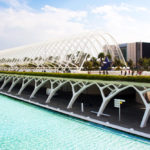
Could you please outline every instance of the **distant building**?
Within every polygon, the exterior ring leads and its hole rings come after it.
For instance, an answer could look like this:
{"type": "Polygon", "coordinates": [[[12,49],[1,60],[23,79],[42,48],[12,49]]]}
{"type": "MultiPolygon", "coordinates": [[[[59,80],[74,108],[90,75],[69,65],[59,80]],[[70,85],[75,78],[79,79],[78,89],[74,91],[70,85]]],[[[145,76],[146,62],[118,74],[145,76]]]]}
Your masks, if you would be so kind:
{"type": "Polygon", "coordinates": [[[140,58],[150,58],[150,43],[140,42],[136,42],[134,43],[128,43],[120,44],[119,46],[121,50],[125,60],[128,61],[131,59],[133,61],[134,65],[137,65],[137,61],[138,62],[140,58]]]}

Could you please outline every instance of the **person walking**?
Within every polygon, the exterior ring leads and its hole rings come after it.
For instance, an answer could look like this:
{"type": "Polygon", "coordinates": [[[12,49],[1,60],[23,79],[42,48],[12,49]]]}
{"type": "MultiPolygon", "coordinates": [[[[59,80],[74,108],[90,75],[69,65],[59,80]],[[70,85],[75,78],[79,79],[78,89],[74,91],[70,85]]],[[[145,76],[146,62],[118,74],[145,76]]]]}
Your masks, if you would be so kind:
{"type": "Polygon", "coordinates": [[[128,75],[130,75],[130,69],[128,72],[128,75]]]}
{"type": "Polygon", "coordinates": [[[134,74],[134,70],[132,70],[132,77],[134,74]]]}
{"type": "Polygon", "coordinates": [[[127,71],[125,70],[124,76],[128,75],[127,74],[127,71]]]}
{"type": "Polygon", "coordinates": [[[121,74],[122,76],[123,72],[121,69],[121,74]]]}

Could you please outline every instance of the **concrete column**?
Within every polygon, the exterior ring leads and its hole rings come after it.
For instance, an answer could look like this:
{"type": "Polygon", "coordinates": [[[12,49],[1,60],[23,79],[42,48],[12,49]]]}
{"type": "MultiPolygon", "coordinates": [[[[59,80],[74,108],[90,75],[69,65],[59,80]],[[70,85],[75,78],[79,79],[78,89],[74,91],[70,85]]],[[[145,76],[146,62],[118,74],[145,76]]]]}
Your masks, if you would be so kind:
{"type": "Polygon", "coordinates": [[[13,79],[13,81],[11,86],[8,91],[9,92],[13,91],[12,90],[15,86],[21,79],[22,78],[15,79],[17,78],[13,79]]]}
{"type": "Polygon", "coordinates": [[[146,124],[150,115],[150,103],[149,105],[146,109],[144,115],[142,119],[142,121],[140,125],[141,128],[146,127],[146,124]]]}
{"type": "Polygon", "coordinates": [[[104,90],[106,88],[107,88],[112,85],[107,85],[109,86],[105,85],[107,86],[101,87],[99,85],[99,89],[101,93],[103,100],[102,104],[101,105],[97,114],[97,116],[100,116],[103,112],[111,99],[115,96],[122,91],[123,91],[128,88],[131,86],[122,87],[124,88],[118,89],[114,84],[115,88],[116,89],[112,90],[110,88],[111,92],[107,97],[105,97],[103,89],[104,90]]]}
{"type": "Polygon", "coordinates": [[[0,81],[3,81],[4,80],[4,76],[3,75],[0,79],[0,81]]]}
{"type": "Polygon", "coordinates": [[[7,84],[7,83],[11,81],[12,77],[7,77],[9,78],[5,78],[4,82],[0,89],[1,91],[7,84]]]}
{"type": "Polygon", "coordinates": [[[111,99],[105,100],[107,99],[103,99],[103,101],[101,105],[97,114],[98,118],[102,113],[103,115],[103,112],[105,109],[107,105],[110,100],[111,99]]]}
{"type": "MultiPolygon", "coordinates": [[[[47,99],[46,98],[46,103],[49,103],[51,99],[55,94],[62,86],[68,82],[69,81],[64,81],[66,82],[61,83],[55,88],[54,89],[52,84],[51,89],[51,90],[49,95],[47,99]]],[[[55,83],[50,83],[53,84],[55,83]]]]}
{"type": "Polygon", "coordinates": [[[31,98],[33,98],[35,95],[39,90],[48,80],[42,80],[40,84],[38,85],[36,84],[40,81],[38,80],[36,81],[35,82],[35,87],[30,97],[31,98]]]}
{"type": "Polygon", "coordinates": [[[18,95],[22,95],[21,94],[26,87],[34,80],[32,79],[25,78],[24,80],[23,78],[22,87],[20,89],[18,93],[18,95]],[[26,82],[26,80],[27,80],[27,81],[26,82]]]}
{"type": "Polygon", "coordinates": [[[78,94],[74,94],[71,99],[67,107],[67,109],[73,108],[72,107],[72,106],[79,95],[79,92],[78,94]]]}
{"type": "Polygon", "coordinates": [[[83,83],[83,85],[76,93],[74,88],[76,87],[73,85],[72,86],[73,95],[67,107],[67,109],[73,108],[72,107],[75,101],[82,92],[87,88],[96,83],[92,83],[87,85],[85,85],[83,83]]]}

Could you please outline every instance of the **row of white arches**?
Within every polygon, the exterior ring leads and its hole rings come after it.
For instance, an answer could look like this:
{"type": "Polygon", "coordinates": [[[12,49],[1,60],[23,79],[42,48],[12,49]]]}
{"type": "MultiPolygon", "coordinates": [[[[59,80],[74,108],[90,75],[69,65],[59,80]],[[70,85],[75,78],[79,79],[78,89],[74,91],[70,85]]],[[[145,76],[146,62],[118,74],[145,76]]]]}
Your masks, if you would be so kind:
{"type": "Polygon", "coordinates": [[[7,75],[2,75],[0,79],[0,82],[4,82],[3,83],[0,88],[0,90],[3,90],[8,83],[11,83],[10,88],[9,86],[8,92],[11,92],[14,87],[19,83],[21,83],[21,87],[18,92],[18,93],[15,94],[21,95],[25,88],[32,83],[34,83],[34,89],[35,90],[31,91],[30,99],[34,98],[35,94],[43,87],[48,83],[50,83],[50,92],[46,100],[45,99],[45,103],[50,103],[52,98],[58,90],[64,86],[64,85],[69,83],[71,85],[72,97],[69,101],[67,108],[70,109],[74,106],[73,105],[81,93],[91,86],[95,85],[97,86],[102,97],[102,103],[97,114],[98,118],[103,113],[106,107],[112,98],[121,92],[127,89],[132,88],[138,93],[141,99],[141,101],[144,105],[145,106],[145,110],[141,121],[140,127],[145,127],[150,115],[150,103],[146,100],[145,95],[148,92],[150,92],[150,87],[142,87],[144,86],[139,87],[132,85],[115,84],[99,82],[78,81],[65,80],[59,79],[37,78],[33,77],[11,76],[7,75]],[[105,89],[109,89],[110,91],[111,92],[107,95],[106,96],[104,91],[105,89]],[[76,86],[80,87],[76,90],[76,86]]]}
{"type": "Polygon", "coordinates": [[[42,67],[47,65],[50,68],[73,68],[77,70],[81,70],[85,61],[86,61],[89,56],[92,57],[97,57],[100,52],[104,52],[105,54],[109,53],[112,57],[112,59],[119,58],[125,65],[125,61],[121,51],[117,43],[113,37],[110,34],[97,31],[94,32],[88,32],[70,37],[68,38],[63,38],[55,40],[50,40],[42,43],[25,46],[14,48],[9,49],[0,51],[0,64],[1,66],[6,65],[15,66],[15,67],[29,63],[34,63],[38,65],[38,67],[42,67]]]}

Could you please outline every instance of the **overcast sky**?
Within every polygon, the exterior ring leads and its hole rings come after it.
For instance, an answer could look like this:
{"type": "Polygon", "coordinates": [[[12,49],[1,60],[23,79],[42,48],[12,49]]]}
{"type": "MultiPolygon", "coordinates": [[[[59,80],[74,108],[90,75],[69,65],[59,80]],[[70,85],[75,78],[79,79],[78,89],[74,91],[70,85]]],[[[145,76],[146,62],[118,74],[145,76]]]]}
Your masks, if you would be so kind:
{"type": "Polygon", "coordinates": [[[150,0],[0,0],[0,49],[4,49],[43,41],[55,38],[78,33],[90,30],[101,30],[109,33],[120,43],[140,41],[150,42],[150,0]]]}

